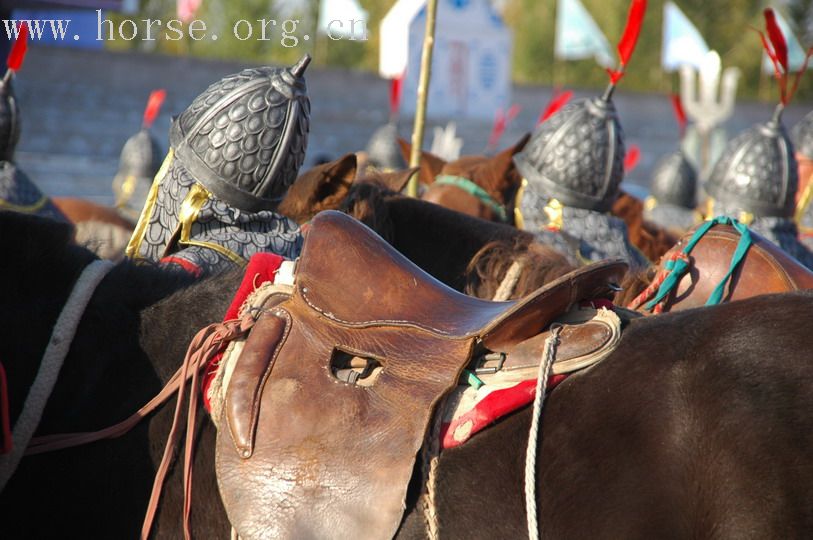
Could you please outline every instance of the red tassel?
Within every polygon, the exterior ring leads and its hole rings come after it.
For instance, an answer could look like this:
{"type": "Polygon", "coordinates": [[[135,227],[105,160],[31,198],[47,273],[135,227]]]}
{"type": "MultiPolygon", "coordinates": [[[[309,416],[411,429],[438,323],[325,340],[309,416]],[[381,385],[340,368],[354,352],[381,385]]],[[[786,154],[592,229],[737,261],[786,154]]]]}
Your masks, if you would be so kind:
{"type": "Polygon", "coordinates": [[[685,134],[687,123],[687,117],[682,105],[679,94],[672,94],[670,97],[672,103],[673,109],[679,128],[681,139],[685,134]]]}
{"type": "Polygon", "coordinates": [[[147,128],[151,127],[158,115],[166,96],[166,92],[163,88],[158,90],[153,90],[150,95],[143,115],[143,127],[147,128]]]}
{"type": "Polygon", "coordinates": [[[389,106],[390,104],[390,118],[393,119],[397,117],[400,106],[401,98],[402,94],[403,76],[391,80],[390,85],[389,106]]]}
{"type": "Polygon", "coordinates": [[[629,11],[626,26],[623,34],[618,46],[619,59],[622,66],[626,65],[633,53],[637,43],[646,11],[647,4],[647,0],[632,0],[629,11]]]}
{"type": "Polygon", "coordinates": [[[785,38],[776,20],[775,14],[772,8],[766,8],[763,13],[765,18],[767,33],[771,43],[775,59],[782,66],[784,74],[788,73],[788,50],[785,38]]]}
{"type": "Polygon", "coordinates": [[[626,153],[624,161],[624,169],[625,173],[628,173],[635,169],[639,162],[641,153],[640,149],[637,145],[631,144],[626,153]]]}
{"type": "Polygon", "coordinates": [[[502,108],[498,109],[488,143],[488,148],[492,149],[497,147],[499,141],[509,125],[516,117],[519,113],[521,109],[520,105],[513,104],[504,115],[502,108]]]}
{"type": "Polygon", "coordinates": [[[15,72],[20,69],[23,63],[27,49],[27,43],[29,32],[28,23],[23,21],[20,25],[18,36],[11,50],[7,59],[7,68],[15,72]]]}
{"type": "Polygon", "coordinates": [[[569,90],[560,93],[555,91],[548,105],[538,119],[537,124],[538,125],[546,121],[563,107],[572,98],[573,92],[569,90]]]}

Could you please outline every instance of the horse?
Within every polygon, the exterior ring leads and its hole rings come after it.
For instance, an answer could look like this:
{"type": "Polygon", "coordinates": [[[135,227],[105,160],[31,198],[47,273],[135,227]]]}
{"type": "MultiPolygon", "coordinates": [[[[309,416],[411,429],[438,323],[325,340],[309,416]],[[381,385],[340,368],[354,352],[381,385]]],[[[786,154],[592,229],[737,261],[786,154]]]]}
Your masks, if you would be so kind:
{"type": "Polygon", "coordinates": [[[76,197],[52,197],[53,203],[76,228],[75,240],[78,244],[89,248],[102,258],[118,261],[124,258],[124,251],[133,231],[135,224],[114,208],[76,197]]]}
{"type": "MultiPolygon", "coordinates": [[[[588,534],[640,538],[665,535],[788,537],[813,527],[813,511],[809,506],[813,473],[808,457],[813,439],[813,368],[806,354],[813,297],[800,293],[759,297],[730,304],[630,321],[617,350],[594,367],[565,379],[549,396],[541,425],[536,488],[540,533],[545,537],[580,537],[588,534]]],[[[123,262],[103,281],[86,312],[40,426],[40,433],[97,429],[121,419],[150,397],[175,369],[193,330],[220,318],[241,276],[236,271],[194,284],[185,276],[123,262]]],[[[3,531],[11,537],[64,537],[67,523],[84,534],[107,537],[131,536],[140,524],[158,454],[170,422],[168,406],[119,439],[25,459],[0,498],[6,517],[3,531]]],[[[94,257],[90,252],[69,244],[69,228],[43,220],[0,214],[0,244],[20,255],[17,265],[0,267],[6,309],[0,310],[6,333],[0,351],[8,371],[12,415],[17,414],[54,320],[81,268],[94,257]],[[22,306],[37,306],[37,317],[21,317],[22,306]]],[[[514,537],[527,534],[522,488],[530,409],[526,407],[480,433],[465,445],[440,453],[434,502],[441,532],[473,538],[514,537]]],[[[197,537],[224,537],[229,524],[217,496],[212,423],[201,416],[193,489],[192,533],[197,537]]],[[[178,469],[171,470],[156,523],[155,537],[178,537],[182,491],[178,469]]],[[[412,488],[398,538],[425,538],[424,514],[412,488]]]]}
{"type": "MultiPolygon", "coordinates": [[[[527,134],[514,145],[490,158],[483,156],[465,156],[449,163],[430,152],[422,151],[419,180],[428,187],[422,195],[423,199],[479,218],[513,224],[515,201],[522,179],[513,163],[512,157],[523,149],[529,138],[527,134]]],[[[642,201],[621,190],[610,212],[624,221],[627,226],[630,240],[650,261],[656,261],[674,245],[677,239],[674,235],[657,225],[644,220],[644,206],[642,201]]],[[[402,153],[407,160],[411,149],[411,145],[400,138],[402,153]]]]}

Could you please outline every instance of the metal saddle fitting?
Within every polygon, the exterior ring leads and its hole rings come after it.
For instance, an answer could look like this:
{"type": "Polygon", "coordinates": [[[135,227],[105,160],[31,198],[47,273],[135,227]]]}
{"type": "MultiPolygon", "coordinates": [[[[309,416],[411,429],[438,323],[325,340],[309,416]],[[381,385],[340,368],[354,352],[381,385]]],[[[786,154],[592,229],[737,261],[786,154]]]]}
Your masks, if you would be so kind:
{"type": "Polygon", "coordinates": [[[478,344],[468,369],[481,383],[486,384],[494,375],[515,376],[527,373],[533,377],[538,367],[545,348],[545,342],[555,327],[561,328],[557,350],[556,360],[552,369],[552,375],[564,374],[587,368],[607,356],[617,346],[621,333],[621,321],[617,314],[607,309],[581,308],[577,307],[558,319],[542,332],[502,351],[491,351],[478,344]]]}

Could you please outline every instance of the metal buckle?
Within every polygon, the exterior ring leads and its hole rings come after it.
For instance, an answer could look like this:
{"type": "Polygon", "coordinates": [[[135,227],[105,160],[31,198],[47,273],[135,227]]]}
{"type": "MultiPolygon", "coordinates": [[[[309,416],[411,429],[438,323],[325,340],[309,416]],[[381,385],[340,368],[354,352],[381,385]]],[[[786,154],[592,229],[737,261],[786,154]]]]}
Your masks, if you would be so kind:
{"type": "Polygon", "coordinates": [[[497,360],[497,366],[475,368],[474,373],[478,375],[483,374],[494,374],[502,370],[507,357],[506,353],[502,352],[493,352],[482,356],[482,363],[497,360]]]}

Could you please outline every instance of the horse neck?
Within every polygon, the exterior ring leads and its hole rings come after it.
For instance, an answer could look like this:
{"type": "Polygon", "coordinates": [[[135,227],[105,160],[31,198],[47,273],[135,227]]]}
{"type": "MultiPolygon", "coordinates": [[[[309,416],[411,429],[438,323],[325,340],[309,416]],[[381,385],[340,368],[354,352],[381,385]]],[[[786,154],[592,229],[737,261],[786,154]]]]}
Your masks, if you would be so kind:
{"type": "Polygon", "coordinates": [[[458,213],[425,201],[400,197],[388,200],[388,211],[394,230],[393,246],[427,272],[446,284],[460,291],[465,287],[465,275],[468,264],[478,251],[490,242],[497,240],[505,240],[510,242],[529,243],[532,238],[530,234],[510,226],[486,221],[458,213]]]}

